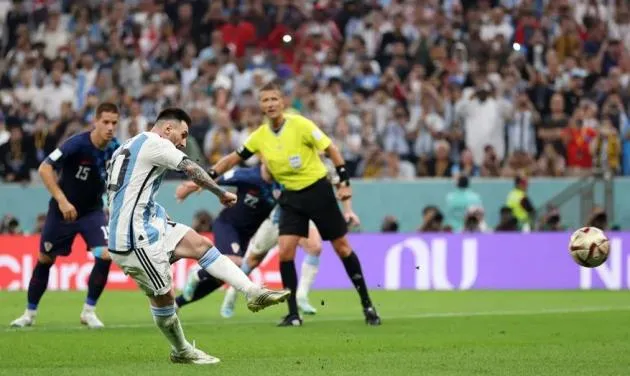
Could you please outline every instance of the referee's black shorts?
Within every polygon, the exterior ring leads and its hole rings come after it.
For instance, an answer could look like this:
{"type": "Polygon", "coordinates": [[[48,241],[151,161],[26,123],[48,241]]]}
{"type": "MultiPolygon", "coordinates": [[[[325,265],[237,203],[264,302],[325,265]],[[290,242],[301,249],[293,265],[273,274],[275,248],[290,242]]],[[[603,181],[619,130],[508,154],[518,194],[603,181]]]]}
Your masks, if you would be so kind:
{"type": "Polygon", "coordinates": [[[279,235],[296,235],[307,238],[309,230],[309,219],[314,222],[323,240],[335,240],[345,235],[348,230],[346,222],[338,204],[332,185],[325,177],[307,187],[298,191],[292,191],[286,190],[282,192],[279,201],[281,212],[279,222],[279,235]]]}

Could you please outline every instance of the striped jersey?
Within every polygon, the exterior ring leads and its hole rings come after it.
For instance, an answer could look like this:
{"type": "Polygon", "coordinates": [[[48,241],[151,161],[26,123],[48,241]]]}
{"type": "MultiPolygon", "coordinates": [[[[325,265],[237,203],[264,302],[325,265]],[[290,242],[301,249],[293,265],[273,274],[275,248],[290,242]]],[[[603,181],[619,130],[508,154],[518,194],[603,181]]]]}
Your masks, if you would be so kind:
{"type": "Polygon", "coordinates": [[[143,132],[127,141],[115,151],[109,164],[107,186],[110,216],[109,221],[109,249],[122,252],[137,248],[147,247],[159,241],[164,236],[167,217],[165,209],[154,201],[163,178],[164,171],[176,169],[186,155],[175,147],[173,143],[152,132],[143,132]]]}

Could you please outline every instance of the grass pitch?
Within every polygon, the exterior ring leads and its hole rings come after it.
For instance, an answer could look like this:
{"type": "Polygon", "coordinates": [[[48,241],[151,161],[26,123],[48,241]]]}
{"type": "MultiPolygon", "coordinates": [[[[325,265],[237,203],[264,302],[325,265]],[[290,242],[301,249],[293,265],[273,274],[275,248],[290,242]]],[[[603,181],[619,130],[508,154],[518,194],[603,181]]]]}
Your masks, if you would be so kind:
{"type": "Polygon", "coordinates": [[[275,323],[285,312],[285,306],[272,307],[257,314],[248,313],[241,298],[236,316],[228,321],[217,315],[222,292],[182,309],[180,314],[188,339],[196,341],[198,347],[223,360],[216,366],[173,365],[168,362],[169,346],[152,321],[147,301],[140,292],[119,292],[105,291],[97,311],[108,328],[98,331],[85,329],[79,325],[79,316],[85,293],[48,292],[42,301],[36,326],[25,330],[9,329],[8,323],[23,312],[26,293],[0,292],[0,323],[6,326],[0,330],[0,375],[169,375],[354,375],[403,376],[422,375],[630,375],[630,297],[627,292],[585,291],[518,292],[513,291],[421,292],[373,292],[373,298],[383,319],[383,327],[368,327],[364,324],[358,299],[353,291],[314,291],[311,298],[320,312],[315,316],[306,318],[303,328],[276,328],[275,323]]]}

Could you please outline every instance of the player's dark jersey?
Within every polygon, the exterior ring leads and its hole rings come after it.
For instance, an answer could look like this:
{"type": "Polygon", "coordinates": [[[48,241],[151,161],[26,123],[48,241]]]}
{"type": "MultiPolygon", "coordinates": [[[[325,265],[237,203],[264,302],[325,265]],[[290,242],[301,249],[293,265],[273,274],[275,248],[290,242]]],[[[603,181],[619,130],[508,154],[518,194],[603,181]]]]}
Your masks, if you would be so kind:
{"type": "Polygon", "coordinates": [[[223,209],[220,213],[217,219],[229,223],[245,235],[251,237],[269,215],[277,203],[273,195],[273,189],[280,189],[280,186],[275,183],[268,183],[264,181],[261,174],[260,167],[241,168],[233,170],[223,175],[217,182],[220,185],[235,186],[237,189],[236,193],[238,199],[236,204],[232,207],[223,209]]]}
{"type": "MultiPolygon", "coordinates": [[[[76,209],[79,217],[96,210],[103,210],[103,195],[105,191],[106,171],[106,165],[115,150],[120,146],[116,139],[112,140],[104,150],[98,149],[92,142],[90,138],[90,132],[84,132],[70,138],[48,156],[45,161],[53,166],[58,174],[58,184],[70,202],[76,209]]],[[[49,210],[61,215],[56,199],[50,198],[49,210]]]]}

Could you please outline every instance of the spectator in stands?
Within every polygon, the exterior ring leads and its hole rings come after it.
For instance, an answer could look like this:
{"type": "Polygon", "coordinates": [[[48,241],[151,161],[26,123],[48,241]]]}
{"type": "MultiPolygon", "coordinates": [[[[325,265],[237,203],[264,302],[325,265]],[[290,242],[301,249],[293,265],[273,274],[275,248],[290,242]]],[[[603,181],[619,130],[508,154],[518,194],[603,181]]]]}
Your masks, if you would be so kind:
{"type": "Polygon", "coordinates": [[[596,165],[615,174],[620,172],[621,143],[618,133],[609,117],[602,119],[600,128],[594,141],[594,150],[596,165]]]}
{"type": "Polygon", "coordinates": [[[445,209],[446,219],[445,223],[455,232],[461,232],[465,225],[466,216],[469,208],[474,207],[482,208],[483,206],[480,195],[469,188],[469,179],[465,176],[460,176],[456,182],[456,189],[448,193],[446,197],[446,207],[445,209]]]}
{"type": "Polygon", "coordinates": [[[423,210],[423,222],[417,231],[424,232],[441,232],[443,229],[443,223],[444,217],[440,210],[435,206],[426,206],[423,210]]]}
{"type": "MultiPolygon", "coordinates": [[[[621,170],[630,174],[630,143],[627,137],[630,71],[630,16],[628,2],[560,2],[484,1],[432,1],[420,6],[415,1],[317,1],[263,1],[237,2],[118,2],[103,6],[98,2],[72,2],[58,8],[58,2],[39,2],[35,12],[24,2],[16,2],[6,16],[3,52],[6,69],[0,77],[0,96],[4,118],[17,117],[27,139],[34,135],[36,114],[44,112],[49,126],[46,138],[58,142],[83,129],[89,122],[99,101],[114,98],[125,115],[119,128],[121,141],[145,129],[161,108],[171,105],[184,106],[194,118],[190,133],[204,152],[207,165],[242,140],[244,128],[250,132],[261,120],[247,120],[246,109],[256,105],[257,89],[274,78],[284,87],[291,110],[305,114],[344,145],[353,175],[406,179],[409,163],[415,165],[417,176],[449,176],[457,171],[437,174],[429,171],[437,158],[433,145],[437,140],[450,143],[450,161],[465,161],[468,175],[491,177],[499,176],[518,149],[535,158],[550,142],[573,174],[590,172],[594,150],[581,141],[594,137],[608,117],[622,138],[621,170]],[[532,144],[533,126],[537,133],[536,145],[532,144]],[[356,153],[357,135],[362,140],[356,153]],[[532,119],[537,112],[543,121],[532,119]]],[[[41,161],[43,132],[38,130],[36,149],[41,161]]],[[[0,124],[0,146],[9,137],[0,124]]]]}
{"type": "Polygon", "coordinates": [[[384,233],[397,233],[399,229],[399,227],[398,220],[393,216],[387,215],[389,216],[384,217],[384,218],[381,225],[381,232],[384,233]]]}
{"type": "Polygon", "coordinates": [[[477,87],[475,91],[469,99],[463,101],[460,105],[458,111],[458,115],[462,117],[466,136],[466,145],[471,149],[475,163],[482,164],[484,159],[484,148],[487,144],[493,147],[499,161],[503,159],[505,150],[504,129],[505,122],[511,115],[511,106],[508,102],[494,96],[494,90],[489,83],[484,83],[477,87]]]}
{"type": "Polygon", "coordinates": [[[541,118],[525,92],[522,92],[517,95],[516,102],[516,107],[512,118],[508,125],[507,132],[508,143],[507,148],[507,154],[508,158],[518,151],[522,151],[526,153],[530,156],[537,156],[536,136],[535,129],[541,118]]]}
{"type": "Polygon", "coordinates": [[[13,216],[9,214],[3,217],[0,223],[0,234],[13,235],[19,235],[24,234],[20,226],[18,219],[13,216]]]}
{"type": "Polygon", "coordinates": [[[41,234],[42,231],[45,223],[46,215],[45,213],[41,213],[37,215],[36,219],[35,226],[32,233],[35,234],[41,234]]]}
{"type": "Polygon", "coordinates": [[[485,221],[485,210],[481,207],[471,206],[473,207],[469,207],[465,215],[464,222],[463,232],[488,232],[489,230],[487,223],[485,221]]]}
{"type": "Polygon", "coordinates": [[[508,158],[505,162],[505,164],[501,172],[501,177],[514,177],[519,175],[526,176],[534,176],[537,172],[537,165],[535,159],[531,155],[526,152],[521,150],[517,150],[511,155],[508,158]]]}
{"type": "Polygon", "coordinates": [[[565,229],[561,222],[561,217],[558,208],[551,206],[549,206],[546,213],[542,217],[539,222],[538,226],[537,231],[564,231],[565,229]]]}
{"type": "Polygon", "coordinates": [[[35,167],[33,159],[34,150],[34,146],[31,139],[25,136],[20,125],[14,125],[9,128],[10,137],[8,141],[0,147],[0,175],[5,182],[29,182],[31,178],[31,170],[35,167]]]}
{"type": "Polygon", "coordinates": [[[483,159],[481,166],[481,177],[498,177],[500,174],[500,165],[501,161],[498,156],[493,146],[489,145],[485,145],[483,159]]]}
{"type": "Polygon", "coordinates": [[[4,113],[0,112],[0,146],[1,146],[8,142],[10,138],[10,133],[6,125],[4,113]]]}
{"type": "Polygon", "coordinates": [[[192,227],[194,230],[200,233],[207,233],[212,232],[213,218],[209,212],[205,210],[200,210],[195,213],[193,218],[192,227]]]}
{"type": "Polygon", "coordinates": [[[37,166],[57,147],[57,138],[50,128],[45,114],[40,113],[36,115],[35,122],[32,133],[34,156],[34,164],[37,166]]]}
{"type": "Polygon", "coordinates": [[[602,208],[595,208],[593,211],[586,224],[586,226],[591,227],[595,227],[600,229],[604,231],[608,230],[608,217],[606,211],[602,208]]]}
{"type": "Polygon", "coordinates": [[[550,143],[544,144],[543,152],[541,156],[538,161],[537,172],[539,175],[544,176],[555,177],[564,176],[566,167],[566,163],[564,157],[558,153],[554,145],[550,143]]]}
{"type": "Polygon", "coordinates": [[[426,166],[427,172],[427,176],[434,177],[450,177],[452,172],[453,167],[453,163],[450,159],[450,146],[448,142],[444,140],[440,140],[435,142],[434,147],[434,156],[428,162],[426,166]]]}
{"type": "Polygon", "coordinates": [[[461,153],[459,162],[454,164],[451,170],[451,176],[457,177],[462,176],[472,177],[476,177],[480,176],[480,168],[474,162],[471,150],[466,148],[461,153]]]}
{"type": "Polygon", "coordinates": [[[214,126],[208,132],[205,137],[204,144],[204,152],[210,164],[214,164],[222,157],[239,147],[239,142],[241,138],[238,132],[233,128],[228,114],[224,112],[218,112],[215,116],[214,126]]]}
{"type": "Polygon", "coordinates": [[[581,176],[589,171],[593,164],[593,159],[591,150],[593,147],[592,143],[596,139],[597,133],[595,129],[584,126],[583,114],[583,110],[578,109],[575,116],[569,120],[569,126],[564,131],[564,135],[567,153],[567,173],[571,176],[581,176]]]}
{"type": "Polygon", "coordinates": [[[498,224],[495,228],[495,232],[519,232],[519,224],[518,219],[514,216],[511,208],[506,206],[505,206],[500,209],[500,219],[498,224]]]}
{"type": "Polygon", "coordinates": [[[565,113],[565,101],[563,97],[560,93],[556,93],[551,97],[550,104],[550,114],[544,117],[538,130],[538,134],[541,144],[548,143],[552,145],[557,153],[562,156],[566,156],[566,149],[563,140],[563,131],[568,126],[569,118],[565,113]]]}

